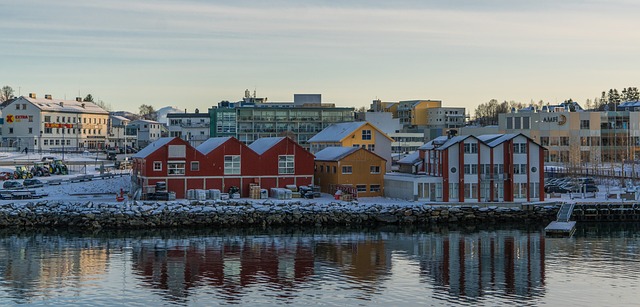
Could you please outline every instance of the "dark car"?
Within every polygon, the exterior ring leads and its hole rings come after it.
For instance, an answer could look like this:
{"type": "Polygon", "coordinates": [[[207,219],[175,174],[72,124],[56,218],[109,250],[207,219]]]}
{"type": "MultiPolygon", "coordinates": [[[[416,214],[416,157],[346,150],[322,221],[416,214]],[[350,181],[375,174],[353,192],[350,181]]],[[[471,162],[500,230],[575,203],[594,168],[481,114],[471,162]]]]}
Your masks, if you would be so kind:
{"type": "Polygon", "coordinates": [[[3,184],[3,188],[6,189],[19,189],[23,188],[23,184],[17,181],[5,181],[3,184]]]}
{"type": "Polygon", "coordinates": [[[23,182],[24,187],[36,188],[45,186],[44,185],[44,184],[45,183],[38,179],[33,178],[31,179],[25,179],[23,182]]]}
{"type": "Polygon", "coordinates": [[[566,193],[571,192],[571,189],[568,188],[564,186],[554,185],[548,185],[544,187],[546,193],[566,193]]]}
{"type": "Polygon", "coordinates": [[[113,151],[108,151],[107,154],[107,160],[113,160],[113,161],[117,160],[117,152],[113,151]]]}

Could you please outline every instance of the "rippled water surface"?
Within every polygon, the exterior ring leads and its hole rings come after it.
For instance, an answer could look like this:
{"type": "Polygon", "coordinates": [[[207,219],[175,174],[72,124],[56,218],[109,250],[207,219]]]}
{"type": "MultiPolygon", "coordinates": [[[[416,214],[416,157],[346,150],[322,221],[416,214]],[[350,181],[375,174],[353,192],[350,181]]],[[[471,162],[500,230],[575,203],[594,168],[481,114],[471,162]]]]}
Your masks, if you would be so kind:
{"type": "Polygon", "coordinates": [[[365,229],[324,228],[259,230],[251,229],[217,231],[209,230],[165,230],[161,231],[77,233],[46,231],[0,231],[0,305],[123,305],[132,306],[237,304],[271,306],[276,304],[341,306],[460,305],[518,305],[635,306],[640,288],[640,224],[582,224],[572,239],[544,238],[542,226],[525,229],[510,228],[496,229],[479,228],[451,229],[391,228],[365,229]]]}

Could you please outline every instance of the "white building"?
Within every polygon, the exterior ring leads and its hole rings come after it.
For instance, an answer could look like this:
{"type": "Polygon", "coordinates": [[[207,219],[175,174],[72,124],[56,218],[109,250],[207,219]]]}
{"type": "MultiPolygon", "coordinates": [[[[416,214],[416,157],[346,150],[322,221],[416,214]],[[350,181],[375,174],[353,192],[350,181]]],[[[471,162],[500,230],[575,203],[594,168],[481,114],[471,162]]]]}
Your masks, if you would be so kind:
{"type": "Polygon", "coordinates": [[[163,137],[163,133],[167,131],[166,127],[158,122],[149,120],[141,119],[136,120],[132,121],[127,125],[136,131],[137,138],[135,147],[142,148],[146,147],[149,144],[163,137]]]}
{"type": "Polygon", "coordinates": [[[470,135],[449,137],[445,136],[436,138],[420,147],[418,159],[412,157],[406,161],[408,168],[412,173],[389,173],[385,175],[385,196],[388,197],[446,202],[489,202],[540,201],[544,200],[544,148],[523,134],[494,134],[477,136],[470,135]]]}
{"type": "Polygon", "coordinates": [[[47,95],[43,98],[37,98],[35,93],[31,93],[28,97],[22,96],[9,103],[3,110],[4,124],[2,128],[2,141],[5,146],[10,146],[22,149],[27,148],[31,151],[80,151],[105,148],[107,137],[107,130],[108,112],[91,102],[83,102],[81,97],[71,100],[54,99],[51,95],[47,95]]]}
{"type": "Polygon", "coordinates": [[[130,126],[131,120],[125,117],[116,115],[109,115],[109,126],[108,143],[109,147],[116,148],[126,148],[126,146],[133,147],[137,147],[137,131],[136,127],[130,126]]]}
{"type": "Polygon", "coordinates": [[[173,113],[167,114],[168,127],[169,137],[179,137],[189,142],[192,146],[196,147],[203,143],[210,138],[210,117],[209,113],[200,113],[198,109],[195,109],[195,113],[173,113]]]}

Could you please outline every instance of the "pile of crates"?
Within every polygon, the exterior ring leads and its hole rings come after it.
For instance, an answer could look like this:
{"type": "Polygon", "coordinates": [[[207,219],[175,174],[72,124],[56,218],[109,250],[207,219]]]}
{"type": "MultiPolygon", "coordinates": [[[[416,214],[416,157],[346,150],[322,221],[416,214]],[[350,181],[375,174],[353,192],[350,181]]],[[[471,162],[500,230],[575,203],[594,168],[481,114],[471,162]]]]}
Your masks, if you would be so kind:
{"type": "Polygon", "coordinates": [[[255,199],[264,199],[268,198],[268,191],[265,189],[261,189],[261,187],[257,184],[252,184],[254,183],[250,184],[250,198],[255,199]]]}

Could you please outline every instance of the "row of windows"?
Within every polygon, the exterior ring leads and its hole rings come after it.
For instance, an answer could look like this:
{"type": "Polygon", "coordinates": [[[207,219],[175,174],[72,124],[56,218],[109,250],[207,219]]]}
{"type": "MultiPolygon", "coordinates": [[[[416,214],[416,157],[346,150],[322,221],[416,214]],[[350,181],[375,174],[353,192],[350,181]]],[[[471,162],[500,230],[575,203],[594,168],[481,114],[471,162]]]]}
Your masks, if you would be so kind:
{"type": "MultiPolygon", "coordinates": [[[[241,174],[241,156],[237,155],[226,155],[224,158],[224,175],[237,175],[241,174]]],[[[280,155],[278,162],[278,174],[295,174],[294,159],[294,155],[280,155]]],[[[185,162],[167,162],[167,170],[169,175],[185,175],[185,162]]],[[[153,171],[162,171],[162,161],[154,161],[153,166],[153,171]]],[[[199,161],[191,161],[191,171],[199,171],[199,161]]]]}
{"type": "MultiPolygon", "coordinates": [[[[56,134],[68,134],[66,135],[76,134],[76,129],[66,128],[66,132],[64,129],[56,128],[56,134]]],[[[82,134],[94,134],[101,135],[101,129],[77,129],[78,132],[82,131],[82,134]]],[[[53,134],[53,128],[45,128],[43,132],[45,134],[53,134]]],[[[28,127],[28,134],[33,134],[34,132],[32,127],[28,127]]],[[[8,130],[8,134],[14,134],[14,128],[9,128],[8,130]]]]}
{"type": "Polygon", "coordinates": [[[50,139],[43,139],[43,145],[47,146],[48,145],[54,146],[57,145],[71,145],[71,140],[67,139],[68,140],[50,139]]]}
{"type": "MultiPolygon", "coordinates": [[[[352,174],[353,172],[353,167],[350,165],[343,165],[341,171],[342,174],[352,174]]],[[[380,166],[373,165],[371,166],[370,167],[370,174],[380,174],[380,166]]],[[[336,166],[326,166],[326,173],[336,173],[336,166]]],[[[318,172],[323,173],[325,172],[325,167],[324,165],[320,165],[318,169],[317,167],[318,172]]]]}
{"type": "Polygon", "coordinates": [[[513,146],[513,150],[514,154],[526,154],[527,152],[527,148],[526,143],[514,143],[513,146]]]}
{"type": "Polygon", "coordinates": [[[464,143],[464,153],[467,154],[474,153],[478,153],[478,144],[476,143],[464,143]]]}
{"type": "MultiPolygon", "coordinates": [[[[463,170],[465,175],[469,175],[478,174],[478,170],[483,174],[490,174],[491,164],[463,164],[464,169],[463,170]]],[[[504,164],[493,164],[493,174],[504,174],[504,164]]],[[[456,173],[457,171],[456,167],[453,167],[449,170],[453,173],[456,173]]]]}
{"type": "MultiPolygon", "coordinates": [[[[99,118],[91,117],[93,118],[84,117],[82,118],[82,123],[85,124],[89,123],[90,124],[106,124],[108,119],[104,118],[99,118]]],[[[54,122],[61,123],[59,122],[66,123],[73,123],[80,122],[80,119],[80,118],[73,117],[69,116],[65,117],[66,116],[56,116],[56,121],[54,122]]],[[[48,123],[52,122],[52,116],[48,115],[44,117],[44,122],[48,123]]]]}

